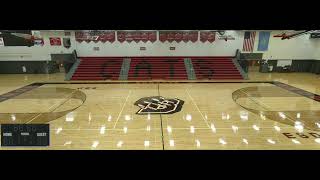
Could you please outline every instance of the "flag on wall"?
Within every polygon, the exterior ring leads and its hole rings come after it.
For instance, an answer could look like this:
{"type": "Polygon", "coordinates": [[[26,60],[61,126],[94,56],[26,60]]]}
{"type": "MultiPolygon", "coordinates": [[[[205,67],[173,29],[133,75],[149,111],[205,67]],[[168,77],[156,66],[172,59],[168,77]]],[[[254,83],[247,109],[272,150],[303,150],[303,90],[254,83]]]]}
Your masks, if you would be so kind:
{"type": "Polygon", "coordinates": [[[259,32],[259,38],[258,51],[267,51],[268,49],[269,40],[270,36],[270,32],[266,32],[263,31],[259,32]]]}
{"type": "Polygon", "coordinates": [[[256,34],[256,32],[245,32],[244,36],[243,51],[252,52],[254,47],[255,38],[256,34]]]}

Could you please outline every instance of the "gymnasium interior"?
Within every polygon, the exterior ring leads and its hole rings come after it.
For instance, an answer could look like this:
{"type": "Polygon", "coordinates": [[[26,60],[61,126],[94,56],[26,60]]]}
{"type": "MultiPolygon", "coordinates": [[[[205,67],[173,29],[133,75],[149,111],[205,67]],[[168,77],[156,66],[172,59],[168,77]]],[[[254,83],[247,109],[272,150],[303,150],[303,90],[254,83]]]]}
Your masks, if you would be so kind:
{"type": "Polygon", "coordinates": [[[1,150],[231,150],[309,150],[320,149],[320,59],[320,30],[315,30],[0,30],[0,102],[1,150]]]}

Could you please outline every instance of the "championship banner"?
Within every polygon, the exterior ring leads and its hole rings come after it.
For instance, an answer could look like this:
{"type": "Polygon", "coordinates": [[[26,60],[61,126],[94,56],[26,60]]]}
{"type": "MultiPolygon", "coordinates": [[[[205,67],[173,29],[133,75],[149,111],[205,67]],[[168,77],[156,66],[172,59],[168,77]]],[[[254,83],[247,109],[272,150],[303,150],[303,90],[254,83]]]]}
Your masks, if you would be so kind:
{"type": "Polygon", "coordinates": [[[43,46],[44,44],[44,40],[42,36],[41,35],[40,31],[32,31],[32,34],[34,38],[33,42],[34,40],[34,45],[36,45],[43,46]]]}
{"type": "Polygon", "coordinates": [[[4,41],[2,37],[0,37],[0,46],[4,46],[4,41]]]}
{"type": "Polygon", "coordinates": [[[213,31],[200,31],[200,41],[204,43],[204,42],[209,41],[211,43],[215,41],[215,39],[216,33],[213,31]]]}
{"type": "Polygon", "coordinates": [[[49,38],[50,42],[50,45],[53,46],[61,46],[61,38],[59,37],[51,37],[49,38]]]}
{"type": "Polygon", "coordinates": [[[170,43],[174,41],[178,42],[178,43],[182,41],[186,42],[190,41],[195,42],[198,40],[198,31],[159,31],[159,39],[161,42],[165,42],[166,41],[170,42],[170,43]]]}
{"type": "Polygon", "coordinates": [[[137,43],[141,41],[145,42],[149,41],[153,43],[154,42],[157,40],[157,32],[155,31],[117,31],[117,37],[118,41],[122,43],[122,42],[126,41],[130,43],[130,42],[135,41],[137,43]]]}
{"type": "Polygon", "coordinates": [[[34,41],[34,45],[36,45],[43,46],[44,44],[44,40],[42,39],[35,39],[34,41]]]}
{"type": "Polygon", "coordinates": [[[80,43],[84,41],[88,42],[88,43],[92,41],[96,42],[100,41],[104,43],[108,41],[109,42],[113,43],[115,40],[115,31],[111,31],[105,30],[107,31],[101,30],[96,30],[94,31],[79,31],[75,32],[75,37],[77,42],[81,42],[80,43]]]}

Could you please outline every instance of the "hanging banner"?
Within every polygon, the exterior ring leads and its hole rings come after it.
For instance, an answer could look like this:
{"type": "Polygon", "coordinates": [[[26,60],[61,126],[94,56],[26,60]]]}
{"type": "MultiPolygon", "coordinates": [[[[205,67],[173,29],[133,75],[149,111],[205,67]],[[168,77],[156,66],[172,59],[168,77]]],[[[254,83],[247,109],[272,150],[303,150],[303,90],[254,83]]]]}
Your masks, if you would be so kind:
{"type": "Polygon", "coordinates": [[[258,49],[256,50],[261,51],[267,51],[268,49],[269,40],[271,32],[270,34],[270,32],[262,31],[260,32],[259,33],[259,40],[258,49]]]}
{"type": "Polygon", "coordinates": [[[61,38],[59,37],[51,37],[49,38],[50,42],[50,45],[53,46],[61,46],[61,38]]]}
{"type": "Polygon", "coordinates": [[[44,44],[44,40],[42,39],[34,39],[34,45],[36,45],[43,46],[44,44]]]}
{"type": "Polygon", "coordinates": [[[137,43],[141,41],[142,41],[146,43],[147,41],[154,42],[157,40],[157,32],[155,31],[117,31],[117,40],[122,43],[122,42],[126,41],[130,43],[130,42],[135,41],[137,43]]]}
{"type": "Polygon", "coordinates": [[[32,33],[34,45],[43,46],[44,44],[44,40],[41,35],[40,31],[32,31],[32,33]]]}
{"type": "Polygon", "coordinates": [[[213,31],[200,31],[200,41],[204,43],[204,42],[209,41],[211,43],[215,41],[215,39],[216,33],[213,31]]]}
{"type": "Polygon", "coordinates": [[[77,42],[81,42],[80,43],[84,41],[88,42],[88,43],[92,41],[96,42],[100,41],[104,43],[108,41],[109,42],[113,43],[115,40],[115,31],[101,30],[97,30],[93,31],[79,31],[75,32],[75,37],[77,42]]]}
{"type": "Polygon", "coordinates": [[[198,40],[198,31],[159,31],[159,39],[162,43],[163,42],[167,41],[171,43],[171,42],[175,41],[179,43],[180,41],[186,42],[190,41],[195,42],[198,40]]]}
{"type": "Polygon", "coordinates": [[[4,46],[4,41],[2,37],[0,37],[0,46],[4,46]]]}

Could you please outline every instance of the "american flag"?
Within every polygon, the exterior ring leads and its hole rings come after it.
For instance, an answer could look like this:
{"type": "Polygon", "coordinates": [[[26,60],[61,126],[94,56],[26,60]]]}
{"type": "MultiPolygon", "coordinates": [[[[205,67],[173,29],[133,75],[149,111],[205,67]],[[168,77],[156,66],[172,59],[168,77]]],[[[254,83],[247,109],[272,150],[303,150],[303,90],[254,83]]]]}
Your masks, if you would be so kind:
{"type": "Polygon", "coordinates": [[[244,36],[243,51],[247,51],[252,52],[254,47],[255,38],[256,34],[256,32],[245,32],[244,36]]]}

